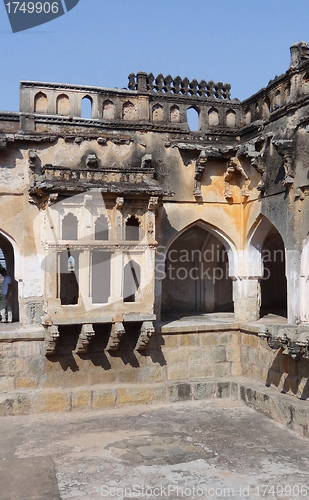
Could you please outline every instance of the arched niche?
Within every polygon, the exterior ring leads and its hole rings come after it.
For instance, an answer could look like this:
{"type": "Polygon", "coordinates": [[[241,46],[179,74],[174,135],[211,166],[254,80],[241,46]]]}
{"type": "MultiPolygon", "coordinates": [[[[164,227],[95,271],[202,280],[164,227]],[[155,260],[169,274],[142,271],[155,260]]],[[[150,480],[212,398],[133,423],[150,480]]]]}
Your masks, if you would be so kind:
{"type": "Polygon", "coordinates": [[[263,102],[263,120],[265,120],[269,118],[271,111],[271,105],[269,97],[265,97],[265,98],[263,102]]]}
{"type": "Polygon", "coordinates": [[[284,243],[280,234],[273,224],[265,217],[261,217],[250,232],[247,263],[248,267],[248,275],[257,277],[260,281],[260,291],[261,295],[260,300],[261,305],[260,310],[260,316],[262,317],[268,314],[274,314],[287,317],[287,290],[286,269],[285,250],[284,243]]]}
{"type": "Polygon", "coordinates": [[[64,115],[65,116],[70,114],[70,101],[68,96],[64,94],[62,94],[58,96],[56,102],[56,113],[60,115],[64,115]]]}
{"type": "Polygon", "coordinates": [[[152,108],[152,116],[153,122],[162,122],[164,119],[164,112],[163,107],[159,104],[155,104],[152,108]]]}
{"type": "Polygon", "coordinates": [[[133,215],[128,218],[126,222],[125,231],[125,239],[129,241],[139,241],[140,237],[140,224],[138,218],[133,215]]]}
{"type": "Polygon", "coordinates": [[[4,263],[1,259],[1,263],[6,269],[8,274],[11,278],[11,283],[12,297],[11,302],[13,318],[13,322],[19,322],[19,313],[18,290],[18,283],[15,277],[15,258],[14,249],[12,244],[6,236],[0,232],[0,247],[2,251],[4,260],[4,263]]]}
{"type": "Polygon", "coordinates": [[[199,112],[196,108],[192,107],[191,107],[187,109],[187,122],[190,129],[190,131],[199,131],[199,112]]]}
{"type": "Polygon", "coordinates": [[[133,260],[131,260],[124,266],[124,273],[123,296],[123,302],[137,302],[137,294],[140,288],[141,278],[141,269],[139,264],[133,260]]]}
{"type": "Polygon", "coordinates": [[[170,121],[173,123],[179,123],[180,121],[180,111],[178,106],[176,105],[172,105],[170,109],[170,121]]]}
{"type": "Polygon", "coordinates": [[[219,117],[218,110],[215,108],[210,108],[208,112],[208,122],[210,126],[217,126],[219,123],[219,117]]]}
{"type": "Polygon", "coordinates": [[[281,105],[281,91],[279,90],[277,90],[273,99],[273,106],[274,110],[278,109],[281,105]]]}
{"type": "Polygon", "coordinates": [[[128,101],[123,104],[122,114],[122,118],[125,120],[132,120],[136,119],[137,115],[137,111],[135,105],[130,101],[128,101]]]}
{"type": "Polygon", "coordinates": [[[62,240],[77,240],[78,238],[78,221],[76,216],[71,213],[69,213],[63,218],[62,223],[62,240]]]}
{"type": "Polygon", "coordinates": [[[48,101],[46,93],[40,92],[36,94],[34,100],[34,112],[43,114],[48,112],[48,101]]]}
{"type": "Polygon", "coordinates": [[[115,118],[115,107],[112,101],[110,100],[106,100],[103,102],[102,111],[102,115],[103,119],[111,120],[115,118]]]}
{"type": "Polygon", "coordinates": [[[234,110],[228,110],[226,114],[226,123],[227,127],[235,127],[236,125],[236,114],[234,110]]]}
{"type": "Polygon", "coordinates": [[[244,117],[245,125],[249,125],[251,122],[251,113],[250,109],[246,109],[244,113],[244,117]]]}
{"type": "Polygon", "coordinates": [[[95,240],[105,240],[105,241],[109,239],[109,224],[107,219],[106,216],[102,215],[96,219],[95,224],[95,240]]]}
{"type": "Polygon", "coordinates": [[[180,311],[187,314],[199,312],[233,312],[232,284],[231,271],[233,267],[232,249],[226,240],[225,241],[206,225],[199,221],[177,234],[167,249],[165,264],[165,277],[162,282],[162,312],[180,311]]]}
{"type": "Polygon", "coordinates": [[[89,96],[84,96],[81,102],[81,117],[84,118],[91,119],[92,117],[92,108],[93,102],[91,97],[89,96]]]}

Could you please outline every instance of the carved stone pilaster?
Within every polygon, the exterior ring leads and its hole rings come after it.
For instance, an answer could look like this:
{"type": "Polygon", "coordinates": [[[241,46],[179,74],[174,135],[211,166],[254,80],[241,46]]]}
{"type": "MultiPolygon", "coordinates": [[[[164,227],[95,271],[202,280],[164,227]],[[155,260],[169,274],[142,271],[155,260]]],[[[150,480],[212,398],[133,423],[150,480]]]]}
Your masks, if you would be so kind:
{"type": "Polygon", "coordinates": [[[90,342],[93,337],[94,337],[95,333],[94,329],[92,324],[83,324],[81,330],[81,332],[79,336],[76,348],[76,353],[79,354],[83,354],[87,353],[90,342]]]}
{"type": "Polygon", "coordinates": [[[136,346],[136,350],[143,350],[147,348],[150,339],[153,334],[154,334],[155,330],[154,326],[152,321],[144,321],[142,324],[140,335],[137,342],[136,346]]]}
{"type": "Polygon", "coordinates": [[[121,338],[125,332],[125,330],[122,322],[119,321],[112,324],[112,327],[110,337],[107,345],[106,350],[110,351],[114,351],[118,350],[119,345],[121,338]]]}
{"type": "Polygon", "coordinates": [[[52,325],[45,328],[45,355],[47,356],[55,354],[57,342],[60,335],[59,333],[58,326],[56,325],[52,325]]]}

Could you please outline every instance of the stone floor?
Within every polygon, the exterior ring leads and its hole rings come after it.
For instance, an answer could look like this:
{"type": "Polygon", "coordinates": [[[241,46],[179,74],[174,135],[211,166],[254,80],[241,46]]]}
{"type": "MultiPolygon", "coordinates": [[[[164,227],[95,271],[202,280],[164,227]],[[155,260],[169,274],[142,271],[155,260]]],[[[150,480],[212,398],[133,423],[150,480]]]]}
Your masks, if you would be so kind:
{"type": "Polygon", "coordinates": [[[278,424],[238,402],[228,399],[215,399],[206,401],[178,403],[156,406],[137,406],[64,414],[44,414],[19,417],[0,417],[0,500],[50,500],[69,499],[80,500],[145,498],[154,499],[170,498],[233,499],[281,498],[286,499],[305,498],[309,496],[309,440],[300,437],[278,424]]]}

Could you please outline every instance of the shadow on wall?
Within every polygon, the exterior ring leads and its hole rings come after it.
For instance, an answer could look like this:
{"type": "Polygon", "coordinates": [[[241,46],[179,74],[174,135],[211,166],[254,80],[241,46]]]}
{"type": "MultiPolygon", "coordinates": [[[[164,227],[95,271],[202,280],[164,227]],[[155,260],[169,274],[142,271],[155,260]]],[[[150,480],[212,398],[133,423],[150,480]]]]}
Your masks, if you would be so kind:
{"type": "Polygon", "coordinates": [[[274,386],[281,389],[281,393],[289,393],[295,395],[303,400],[309,399],[309,359],[305,358],[294,359],[290,356],[286,355],[280,350],[279,350],[270,368],[269,368],[266,382],[266,386],[274,386]]]}

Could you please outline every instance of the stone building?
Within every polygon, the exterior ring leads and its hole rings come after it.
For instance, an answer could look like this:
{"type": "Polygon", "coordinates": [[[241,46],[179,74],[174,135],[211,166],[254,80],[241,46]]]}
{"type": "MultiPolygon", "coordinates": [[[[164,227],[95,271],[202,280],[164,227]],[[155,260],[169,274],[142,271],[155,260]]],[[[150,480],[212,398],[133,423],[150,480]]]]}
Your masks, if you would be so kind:
{"type": "Polygon", "coordinates": [[[134,400],[141,401],[163,400],[171,383],[210,377],[253,377],[306,400],[309,334],[309,268],[308,209],[309,177],[307,161],[309,146],[309,48],[306,42],[292,44],[290,68],[243,102],[230,96],[231,85],[144,73],[130,74],[128,89],[90,87],[26,81],[21,82],[20,112],[0,112],[0,173],[1,179],[0,242],[14,291],[14,324],[0,330],[1,363],[0,386],[6,394],[20,395],[15,412],[103,405],[134,400]],[[190,129],[187,117],[193,111],[198,121],[195,131],[190,129]],[[82,109],[88,104],[92,115],[86,118],[82,109]]]}

